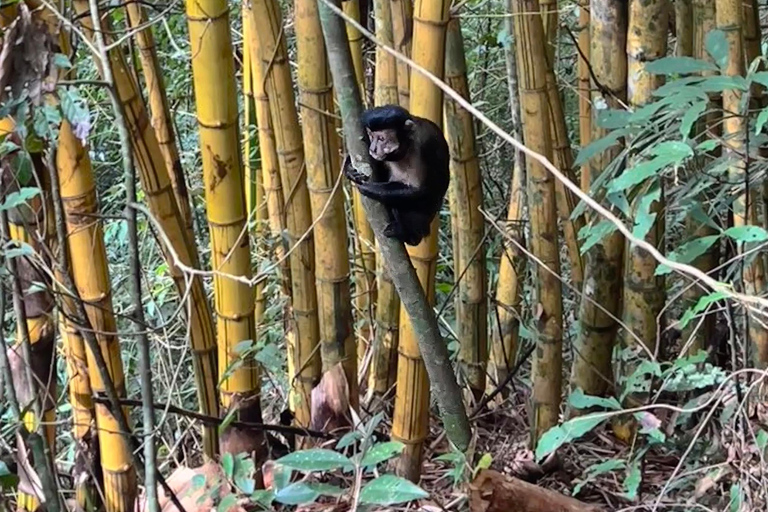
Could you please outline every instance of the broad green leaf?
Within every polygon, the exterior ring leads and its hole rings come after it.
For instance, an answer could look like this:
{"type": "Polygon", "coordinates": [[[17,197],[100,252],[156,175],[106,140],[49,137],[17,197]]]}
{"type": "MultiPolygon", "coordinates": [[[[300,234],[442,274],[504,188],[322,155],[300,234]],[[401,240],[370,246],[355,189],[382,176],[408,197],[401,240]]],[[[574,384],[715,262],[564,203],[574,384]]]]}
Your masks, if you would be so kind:
{"type": "Polygon", "coordinates": [[[230,453],[223,453],[221,461],[221,465],[227,478],[232,479],[234,472],[234,456],[230,453]]]}
{"type": "Polygon", "coordinates": [[[72,65],[68,57],[65,54],[57,53],[53,55],[53,64],[57,67],[65,69],[71,69],[72,65]]]}
{"type": "Polygon", "coordinates": [[[601,413],[577,417],[567,421],[561,425],[553,427],[543,434],[539,440],[535,452],[536,460],[540,461],[554,451],[564,444],[579,438],[592,430],[606,420],[607,416],[601,413]]]}
{"type": "Polygon", "coordinates": [[[723,70],[727,67],[728,59],[729,45],[725,34],[722,30],[716,29],[708,33],[705,38],[705,46],[706,50],[713,59],[719,68],[723,70]]]}
{"type": "Polygon", "coordinates": [[[283,489],[289,485],[293,474],[293,471],[289,468],[281,464],[276,463],[273,468],[273,475],[274,489],[277,490],[283,489]]]}
{"type": "Polygon", "coordinates": [[[624,468],[626,465],[624,461],[616,459],[611,459],[589,467],[585,470],[586,475],[584,479],[579,482],[574,488],[573,492],[573,496],[576,496],[586,484],[593,480],[598,476],[608,473],[617,469],[624,468]]]}
{"type": "Polygon", "coordinates": [[[423,499],[429,496],[423,489],[409,481],[400,477],[393,475],[385,474],[369,482],[362,490],[360,494],[360,499],[361,503],[386,506],[403,503],[418,499],[423,499]]]}
{"type": "Polygon", "coordinates": [[[742,503],[743,499],[742,494],[740,483],[736,482],[737,483],[733,483],[730,489],[730,503],[729,508],[730,512],[742,512],[742,503]]]}
{"type": "Polygon", "coordinates": [[[279,490],[275,494],[275,500],[286,505],[299,505],[313,503],[321,494],[306,482],[295,482],[279,490]]]}
{"type": "Polygon", "coordinates": [[[604,238],[613,233],[617,229],[613,223],[607,220],[602,220],[594,226],[586,226],[580,230],[580,237],[584,238],[581,233],[585,233],[586,238],[581,248],[581,253],[584,254],[594,246],[600,243],[604,238]]]}
{"type": "Polygon", "coordinates": [[[694,155],[692,148],[684,142],[676,141],[666,141],[654,146],[650,151],[652,155],[669,159],[670,162],[682,163],[683,160],[694,155]]]}
{"type": "Polygon", "coordinates": [[[657,214],[658,213],[650,211],[653,203],[659,201],[661,197],[661,187],[655,186],[651,191],[640,198],[638,207],[635,216],[635,223],[633,229],[633,236],[639,239],[644,239],[647,234],[653,227],[657,214]]]}
{"type": "Polygon", "coordinates": [[[750,79],[768,87],[768,72],[762,71],[760,72],[756,72],[750,75],[749,77],[750,79]]]}
{"type": "MultiPolygon", "coordinates": [[[[701,77],[692,76],[668,81],[663,85],[657,88],[653,93],[654,96],[662,98],[672,95],[682,94],[683,93],[688,92],[687,89],[698,85],[704,79],[701,77]]],[[[699,91],[694,91],[695,93],[699,91]]]]}
{"type": "Polygon", "coordinates": [[[658,176],[661,170],[672,164],[678,163],[678,160],[672,157],[665,156],[661,156],[640,163],[624,170],[622,174],[610,182],[607,188],[611,192],[625,191],[638,184],[642,183],[650,178],[658,176]]]}
{"type": "Polygon", "coordinates": [[[768,240],[768,233],[763,227],[752,225],[746,225],[744,226],[735,226],[725,230],[725,234],[740,243],[745,243],[762,242],[768,240]]]}
{"type": "MultiPolygon", "coordinates": [[[[680,246],[668,255],[668,259],[678,263],[682,263],[687,264],[692,262],[707,251],[710,247],[720,239],[720,235],[712,235],[692,240],[680,246]]],[[[656,275],[663,275],[671,272],[670,267],[663,265],[659,265],[656,271],[656,275]]]]}
{"type": "Polygon", "coordinates": [[[331,484],[314,482],[308,483],[309,487],[317,492],[321,495],[338,497],[344,494],[345,490],[337,486],[331,484]]]}
{"type": "Polygon", "coordinates": [[[217,512],[227,512],[237,506],[237,496],[231,493],[224,496],[221,500],[216,508],[217,512]]]}
{"type": "Polygon", "coordinates": [[[367,467],[374,466],[389,459],[402,452],[405,447],[403,443],[396,441],[390,441],[377,444],[372,447],[365,454],[361,462],[362,467],[367,467]]]}
{"type": "Polygon", "coordinates": [[[680,131],[681,135],[685,140],[689,137],[692,126],[701,116],[706,110],[708,106],[706,102],[702,101],[696,103],[686,111],[681,122],[680,131]]]}
{"type": "Polygon", "coordinates": [[[205,475],[201,474],[197,474],[192,477],[191,484],[191,490],[194,492],[203,489],[206,483],[206,479],[205,475]]]}
{"type": "Polygon", "coordinates": [[[646,70],[650,73],[655,74],[668,75],[685,74],[700,73],[704,71],[717,71],[717,67],[707,61],[695,59],[691,57],[666,57],[646,64],[646,70]]]}
{"type": "Polygon", "coordinates": [[[580,150],[574,163],[574,167],[580,166],[592,159],[594,157],[616,144],[621,137],[625,135],[624,130],[615,130],[604,137],[592,142],[584,148],[580,150]]]}
{"type": "Polygon", "coordinates": [[[637,460],[632,463],[628,474],[624,482],[624,488],[625,490],[624,495],[628,500],[633,501],[637,499],[639,487],[642,481],[642,476],[640,464],[640,460],[637,460]]]}
{"type": "Polygon", "coordinates": [[[761,429],[756,433],[756,443],[759,450],[765,454],[765,450],[768,445],[768,434],[765,430],[761,429]]]}
{"type": "Polygon", "coordinates": [[[481,457],[477,464],[475,468],[476,473],[481,470],[490,468],[493,461],[493,456],[489,453],[484,453],[481,457]]]}
{"type": "Polygon", "coordinates": [[[362,433],[358,430],[354,430],[347,433],[337,442],[336,447],[337,450],[341,450],[351,445],[363,437],[362,433]]]}
{"type": "Polygon", "coordinates": [[[626,110],[610,109],[598,111],[595,120],[598,127],[608,130],[612,130],[626,127],[629,123],[632,115],[632,113],[626,110]]]}
{"type": "Polygon", "coordinates": [[[588,409],[594,407],[600,407],[612,410],[620,410],[622,405],[613,397],[608,397],[606,398],[588,395],[584,394],[583,389],[578,388],[572,392],[568,398],[569,405],[577,409],[588,409]]]}
{"type": "Polygon", "coordinates": [[[36,187],[21,187],[18,191],[14,191],[6,195],[5,200],[0,205],[0,211],[19,207],[27,203],[31,199],[39,195],[40,193],[40,189],[36,187]]]}
{"type": "Polygon", "coordinates": [[[334,451],[320,448],[312,449],[291,453],[277,460],[276,462],[290,468],[304,472],[333,470],[353,465],[352,461],[348,458],[334,451]]]}
{"type": "Polygon", "coordinates": [[[763,108],[760,112],[756,120],[755,125],[755,134],[759,134],[764,126],[768,120],[768,108],[763,108]]]}
{"type": "Polygon", "coordinates": [[[749,84],[745,78],[740,76],[712,76],[704,79],[699,85],[703,91],[710,93],[725,92],[723,91],[734,90],[747,91],[749,88],[749,84]]]}
{"type": "Polygon", "coordinates": [[[18,247],[11,247],[6,249],[5,254],[6,258],[12,258],[28,256],[32,256],[36,254],[35,250],[27,243],[21,242],[18,247]]]}
{"type": "Polygon", "coordinates": [[[714,139],[707,139],[696,146],[696,151],[705,152],[711,151],[715,149],[719,146],[720,142],[714,139]]]}
{"type": "Polygon", "coordinates": [[[686,311],[680,321],[679,329],[684,329],[687,325],[695,316],[704,311],[713,303],[727,298],[727,296],[724,292],[718,291],[714,291],[700,298],[695,306],[686,311]]]}
{"type": "Polygon", "coordinates": [[[274,491],[270,490],[257,490],[252,493],[250,497],[251,501],[259,505],[266,510],[271,510],[271,506],[273,501],[274,501],[275,495],[274,491]]]}

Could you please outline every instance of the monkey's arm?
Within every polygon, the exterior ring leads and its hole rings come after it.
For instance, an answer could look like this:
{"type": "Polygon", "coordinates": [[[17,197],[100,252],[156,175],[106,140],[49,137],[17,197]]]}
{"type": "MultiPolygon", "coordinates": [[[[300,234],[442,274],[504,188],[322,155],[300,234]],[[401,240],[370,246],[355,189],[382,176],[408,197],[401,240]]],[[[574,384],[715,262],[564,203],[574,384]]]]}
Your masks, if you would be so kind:
{"type": "Polygon", "coordinates": [[[406,185],[399,182],[375,182],[366,181],[357,184],[358,189],[363,195],[376,200],[388,206],[394,207],[413,204],[413,201],[422,199],[426,194],[424,190],[406,185]]]}

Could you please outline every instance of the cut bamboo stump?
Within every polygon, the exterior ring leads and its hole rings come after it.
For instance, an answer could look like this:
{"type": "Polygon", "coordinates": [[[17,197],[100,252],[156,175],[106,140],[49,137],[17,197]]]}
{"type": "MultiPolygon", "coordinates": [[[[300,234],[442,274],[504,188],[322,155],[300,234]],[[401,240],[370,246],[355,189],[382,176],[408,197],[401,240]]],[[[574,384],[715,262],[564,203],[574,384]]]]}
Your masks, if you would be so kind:
{"type": "Polygon", "coordinates": [[[500,473],[492,470],[482,470],[470,486],[470,512],[602,512],[602,509],[552,491],[500,473]]]}

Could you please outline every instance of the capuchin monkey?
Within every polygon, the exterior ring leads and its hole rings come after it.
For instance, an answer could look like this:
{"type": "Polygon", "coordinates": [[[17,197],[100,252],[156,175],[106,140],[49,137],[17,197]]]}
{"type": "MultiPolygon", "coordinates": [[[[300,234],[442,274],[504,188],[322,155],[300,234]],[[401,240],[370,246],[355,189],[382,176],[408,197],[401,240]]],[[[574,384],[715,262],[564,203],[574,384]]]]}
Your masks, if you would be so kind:
{"type": "Polygon", "coordinates": [[[373,167],[372,178],[368,178],[353,167],[349,155],[345,161],[344,168],[345,175],[358,187],[360,193],[383,204],[390,214],[390,221],[383,232],[386,237],[395,238],[408,245],[417,246],[425,236],[429,236],[431,222],[442,206],[449,183],[449,147],[440,128],[434,123],[426,119],[413,116],[404,108],[392,104],[367,110],[362,114],[361,121],[366,130],[373,167]]]}

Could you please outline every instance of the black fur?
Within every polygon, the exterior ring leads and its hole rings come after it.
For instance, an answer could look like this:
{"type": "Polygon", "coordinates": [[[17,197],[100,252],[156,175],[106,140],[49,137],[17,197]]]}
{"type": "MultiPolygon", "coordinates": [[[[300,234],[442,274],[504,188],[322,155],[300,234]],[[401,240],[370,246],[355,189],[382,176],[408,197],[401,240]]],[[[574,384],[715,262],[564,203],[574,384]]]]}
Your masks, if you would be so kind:
{"type": "Polygon", "coordinates": [[[442,206],[449,183],[449,147],[439,127],[429,120],[413,116],[404,108],[392,104],[367,110],[361,117],[362,124],[371,131],[395,129],[404,152],[398,151],[400,158],[417,151],[424,178],[421,186],[416,187],[390,179],[388,167],[384,162],[372,161],[373,173],[370,180],[352,167],[349,157],[345,163],[345,175],[355,183],[362,194],[383,204],[390,212],[390,221],[384,232],[385,236],[396,238],[406,244],[414,246],[419,244],[423,238],[429,235],[431,222],[442,206]],[[414,122],[411,127],[404,126],[407,120],[414,122]]]}

